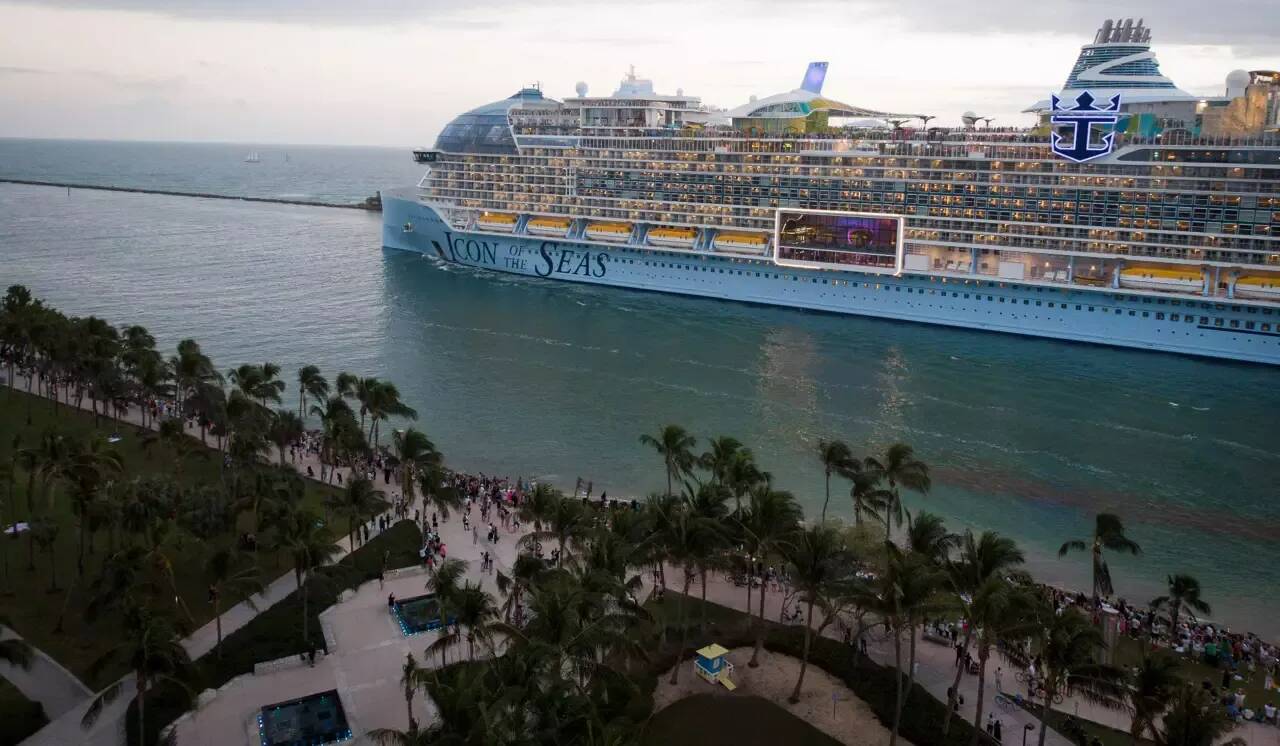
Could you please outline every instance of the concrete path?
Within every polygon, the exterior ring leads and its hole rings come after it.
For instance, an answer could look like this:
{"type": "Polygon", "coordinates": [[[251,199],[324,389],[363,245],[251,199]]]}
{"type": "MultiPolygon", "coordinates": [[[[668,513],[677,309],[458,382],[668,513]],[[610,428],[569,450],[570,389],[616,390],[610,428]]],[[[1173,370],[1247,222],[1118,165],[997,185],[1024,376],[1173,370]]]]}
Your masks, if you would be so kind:
{"type": "MultiPolygon", "coordinates": [[[[916,681],[939,700],[945,702],[947,691],[955,679],[955,656],[953,648],[921,639],[917,640],[917,664],[916,681]]],[[[983,719],[984,724],[989,711],[1003,722],[1003,736],[1006,743],[1021,743],[1022,728],[1029,724],[1037,729],[1028,734],[1027,743],[1036,743],[1039,733],[1038,719],[1017,706],[1006,709],[995,705],[995,669],[1000,663],[994,656],[989,664],[983,719]]],[[[747,588],[734,586],[717,573],[708,576],[706,600],[742,611],[746,608],[747,588]]],[[[879,664],[892,666],[894,661],[893,641],[884,638],[883,633],[872,632],[867,635],[869,656],[879,664]]],[[[977,676],[965,674],[961,679],[959,690],[964,701],[959,714],[972,724],[976,710],[977,676]]],[[[779,621],[784,595],[770,590],[765,594],[765,614],[768,621],[779,621]]],[[[668,588],[677,590],[683,570],[668,565],[666,573],[668,588]]],[[[1051,729],[1045,743],[1052,746],[1072,746],[1068,740],[1051,729]]],[[[1007,691],[1013,685],[1013,672],[1007,669],[1002,681],[1007,691]]],[[[833,625],[823,632],[826,637],[839,640],[840,634],[833,625]]],[[[695,580],[690,587],[690,596],[701,597],[700,584],[695,580]]],[[[757,588],[752,595],[752,609],[758,614],[759,596],[757,588]]],[[[908,655],[908,640],[902,643],[904,668],[908,655]]]]}
{"type": "MultiPolygon", "coordinates": [[[[0,676],[12,683],[28,699],[38,702],[43,706],[46,717],[52,720],[69,711],[92,695],[88,687],[71,673],[39,649],[33,649],[34,653],[29,670],[0,662],[0,676]]],[[[22,639],[17,633],[0,624],[0,639],[22,639]]]]}

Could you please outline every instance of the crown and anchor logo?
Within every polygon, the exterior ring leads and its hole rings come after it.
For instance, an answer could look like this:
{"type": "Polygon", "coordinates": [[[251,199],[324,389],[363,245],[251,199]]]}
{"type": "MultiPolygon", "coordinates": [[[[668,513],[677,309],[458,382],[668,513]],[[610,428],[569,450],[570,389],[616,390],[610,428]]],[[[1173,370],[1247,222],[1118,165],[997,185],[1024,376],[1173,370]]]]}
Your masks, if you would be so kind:
{"type": "Polygon", "coordinates": [[[1096,106],[1094,97],[1089,91],[1084,91],[1075,98],[1075,107],[1066,107],[1057,95],[1051,95],[1051,106],[1052,112],[1050,120],[1053,125],[1072,125],[1071,133],[1067,135],[1054,131],[1050,149],[1057,155],[1077,163],[1093,160],[1110,154],[1113,150],[1115,134],[1114,130],[1107,130],[1098,144],[1091,143],[1092,126],[1098,124],[1113,127],[1120,119],[1121,98],[1119,94],[1112,96],[1106,106],[1096,106]]]}

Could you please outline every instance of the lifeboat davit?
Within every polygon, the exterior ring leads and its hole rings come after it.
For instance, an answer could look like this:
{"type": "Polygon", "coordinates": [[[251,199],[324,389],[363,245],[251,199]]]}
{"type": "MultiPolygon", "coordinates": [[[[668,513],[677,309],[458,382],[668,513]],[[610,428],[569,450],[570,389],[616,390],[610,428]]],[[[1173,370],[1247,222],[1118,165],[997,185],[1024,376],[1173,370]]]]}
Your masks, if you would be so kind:
{"type": "Polygon", "coordinates": [[[1205,284],[1203,273],[1198,270],[1171,268],[1132,267],[1121,270],[1120,285],[1127,288],[1192,293],[1202,292],[1205,284]]]}
{"type": "Polygon", "coordinates": [[[1234,295],[1238,297],[1271,300],[1280,300],[1280,277],[1258,276],[1241,276],[1236,281],[1234,287],[1234,295]]]}
{"type": "Polygon", "coordinates": [[[526,225],[526,232],[537,235],[562,237],[567,234],[571,221],[567,218],[539,217],[530,220],[526,225]]]}
{"type": "Polygon", "coordinates": [[[679,227],[656,227],[649,230],[646,235],[646,242],[651,245],[658,246],[689,249],[693,247],[697,234],[695,228],[679,227]]]}
{"type": "Polygon", "coordinates": [[[633,228],[632,223],[620,222],[592,222],[587,225],[584,235],[590,239],[617,242],[625,242],[630,239],[633,228]]]}
{"type": "Polygon", "coordinates": [[[476,224],[477,228],[483,230],[509,233],[514,231],[516,223],[516,216],[509,213],[487,212],[481,214],[477,219],[476,224]]]}
{"type": "Polygon", "coordinates": [[[713,240],[713,246],[716,250],[758,253],[762,253],[768,248],[768,239],[764,234],[741,233],[718,233],[713,240]]]}

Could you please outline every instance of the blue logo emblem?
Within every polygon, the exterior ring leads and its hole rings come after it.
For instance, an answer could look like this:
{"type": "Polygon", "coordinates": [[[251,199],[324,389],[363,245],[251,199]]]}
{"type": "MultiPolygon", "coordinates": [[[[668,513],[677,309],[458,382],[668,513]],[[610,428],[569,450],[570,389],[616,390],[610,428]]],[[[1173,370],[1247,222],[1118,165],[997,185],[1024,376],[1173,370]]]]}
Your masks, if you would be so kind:
{"type": "Polygon", "coordinates": [[[1098,124],[1113,127],[1119,121],[1121,100],[1119,94],[1111,97],[1108,106],[1095,106],[1095,99],[1087,90],[1075,98],[1075,108],[1064,107],[1060,98],[1056,95],[1051,96],[1052,115],[1050,120],[1053,125],[1072,125],[1070,136],[1054,132],[1051,147],[1055,154],[1077,163],[1085,162],[1108,155],[1113,151],[1115,132],[1111,129],[1105,132],[1099,144],[1091,144],[1092,126],[1098,124]]]}

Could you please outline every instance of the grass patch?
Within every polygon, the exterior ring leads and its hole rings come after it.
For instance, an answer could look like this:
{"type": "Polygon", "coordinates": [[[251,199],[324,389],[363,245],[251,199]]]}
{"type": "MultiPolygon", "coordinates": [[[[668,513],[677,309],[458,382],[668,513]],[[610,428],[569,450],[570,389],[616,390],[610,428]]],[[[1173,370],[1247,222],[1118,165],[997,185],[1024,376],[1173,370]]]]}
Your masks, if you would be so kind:
{"type": "MultiPolygon", "coordinates": [[[[886,728],[892,727],[896,683],[893,668],[875,663],[869,658],[855,654],[852,647],[828,638],[813,636],[811,640],[809,662],[840,680],[868,705],[886,728]]],[[[945,735],[940,731],[947,707],[917,683],[906,695],[900,727],[900,736],[914,744],[967,746],[973,731],[971,722],[953,717],[949,732],[945,735]]],[[[692,650],[714,641],[729,648],[754,644],[754,638],[747,615],[740,611],[706,601],[709,625],[706,634],[700,634],[697,615],[703,604],[700,599],[686,598],[689,636],[684,660],[688,661],[692,650]]],[[[803,650],[803,629],[766,620],[765,649],[799,659],[803,650]]],[[[661,645],[655,639],[647,673],[653,677],[669,671],[675,661],[678,644],[678,630],[668,628],[666,645],[661,645]]],[[[679,594],[669,590],[661,605],[651,601],[645,607],[658,618],[673,618],[679,594]]]]}
{"type": "MultiPolygon", "coordinates": [[[[237,676],[252,672],[256,663],[308,653],[313,645],[322,651],[325,647],[318,614],[334,604],[342,591],[376,578],[386,555],[388,569],[412,566],[418,562],[421,534],[414,521],[401,521],[337,563],[324,568],[308,581],[309,643],[302,639],[302,599],[297,590],[261,613],[240,629],[224,637],[222,644],[196,661],[195,674],[188,686],[194,695],[210,687],[216,689],[237,676]]],[[[192,704],[187,693],[178,687],[161,686],[152,690],[147,699],[146,744],[154,744],[161,729],[190,709],[192,704]]],[[[137,743],[136,699],[130,706],[128,715],[129,743],[137,743]]]]}
{"type": "MultiPolygon", "coordinates": [[[[1238,689],[1243,689],[1246,695],[1246,706],[1255,710],[1261,710],[1267,701],[1280,708],[1280,693],[1265,691],[1265,671],[1260,666],[1251,675],[1241,663],[1237,672],[1245,678],[1239,681],[1232,679],[1230,688],[1233,692],[1238,689]]],[[[1187,656],[1180,656],[1172,651],[1167,651],[1179,661],[1178,675],[1197,686],[1207,680],[1213,687],[1218,688],[1221,683],[1223,667],[1210,665],[1187,656]]],[[[1131,668],[1138,666],[1142,659],[1144,642],[1125,636],[1119,638],[1116,645],[1115,665],[1131,668]]]]}
{"type": "MultiPolygon", "coordinates": [[[[46,652],[96,691],[126,672],[120,667],[109,668],[96,678],[87,675],[90,665],[118,639],[118,619],[107,617],[90,624],[82,616],[89,595],[84,587],[97,573],[107,554],[108,537],[102,531],[89,542],[85,579],[77,578],[78,522],[63,485],[53,506],[36,505],[37,515],[48,515],[60,528],[51,557],[35,546],[34,569],[28,569],[29,541],[26,536],[0,540],[0,548],[7,556],[9,567],[7,579],[0,568],[0,587],[22,602],[3,604],[14,628],[32,644],[46,652]],[[51,591],[51,573],[56,575],[59,590],[51,591]],[[63,630],[55,631],[57,619],[63,619],[63,630]]],[[[6,389],[0,393],[0,463],[9,463],[16,436],[24,447],[34,446],[41,435],[51,429],[82,437],[119,435],[122,439],[113,446],[124,461],[124,478],[154,475],[178,476],[176,453],[159,443],[148,451],[142,446],[144,432],[133,426],[101,417],[96,428],[91,413],[59,405],[55,414],[53,401],[6,389]],[[28,402],[32,412],[32,425],[25,424],[28,402]]],[[[234,540],[232,534],[202,542],[187,537],[176,552],[175,575],[180,595],[194,618],[194,628],[208,622],[213,616],[202,574],[204,560],[210,553],[234,540]]],[[[213,485],[222,482],[221,456],[212,448],[182,462],[180,483],[185,486],[213,485]]],[[[26,472],[19,470],[13,482],[14,500],[8,501],[8,485],[0,485],[5,505],[4,522],[29,521],[26,472]]],[[[263,549],[258,554],[264,585],[288,570],[288,558],[263,549]]],[[[307,480],[303,504],[323,516],[322,497],[333,489],[307,480]]],[[[252,528],[252,516],[240,515],[240,530],[252,528]]],[[[337,537],[346,535],[344,522],[332,526],[337,537]]],[[[240,600],[224,597],[223,609],[240,600]]]]}
{"type": "Polygon", "coordinates": [[[642,743],[646,746],[740,746],[744,744],[785,744],[789,746],[836,746],[839,742],[781,707],[760,697],[698,694],[673,703],[654,716],[646,727],[642,743]]]}
{"type": "Polygon", "coordinates": [[[7,745],[17,744],[43,727],[48,721],[41,705],[28,699],[12,684],[0,676],[0,744],[7,745]]]}
{"type": "MultiPolygon", "coordinates": [[[[1088,746],[1094,743],[1095,738],[1104,746],[1132,746],[1133,742],[1128,732],[1113,728],[1085,719],[1080,719],[1051,708],[1047,715],[1047,719],[1050,729],[1062,734],[1067,740],[1080,746],[1088,746]]],[[[1025,702],[1019,705],[1037,719],[1040,714],[1040,707],[1030,707],[1025,702]]],[[[1138,742],[1139,746],[1153,746],[1151,741],[1144,739],[1138,742]]]]}

